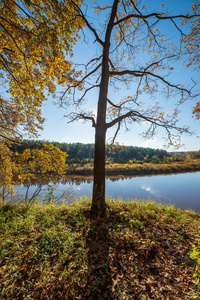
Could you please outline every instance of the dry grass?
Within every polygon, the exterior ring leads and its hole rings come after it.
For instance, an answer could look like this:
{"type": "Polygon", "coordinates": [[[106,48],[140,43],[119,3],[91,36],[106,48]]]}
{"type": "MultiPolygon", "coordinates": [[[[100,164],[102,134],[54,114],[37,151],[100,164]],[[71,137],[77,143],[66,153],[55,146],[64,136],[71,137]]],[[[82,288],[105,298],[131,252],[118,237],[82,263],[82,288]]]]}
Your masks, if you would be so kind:
{"type": "MultiPolygon", "coordinates": [[[[139,164],[135,163],[131,164],[119,164],[115,163],[107,164],[106,167],[106,174],[109,175],[134,175],[157,174],[164,174],[185,172],[200,171],[200,159],[192,159],[190,160],[178,162],[173,162],[165,164],[155,164],[149,163],[139,164]]],[[[73,174],[86,175],[91,175],[93,172],[93,164],[89,163],[90,164],[80,165],[74,165],[72,170],[69,167],[69,173],[73,174]]]]}

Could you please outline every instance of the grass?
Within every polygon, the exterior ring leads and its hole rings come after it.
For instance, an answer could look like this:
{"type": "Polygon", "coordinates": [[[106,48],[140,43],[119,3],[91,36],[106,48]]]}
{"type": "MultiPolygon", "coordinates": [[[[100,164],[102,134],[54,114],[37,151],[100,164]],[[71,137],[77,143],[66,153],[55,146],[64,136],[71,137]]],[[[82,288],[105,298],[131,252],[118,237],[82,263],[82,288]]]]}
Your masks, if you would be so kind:
{"type": "MultiPolygon", "coordinates": [[[[124,164],[110,163],[106,165],[106,174],[109,175],[135,175],[156,174],[160,174],[167,173],[165,174],[176,173],[185,172],[200,171],[200,159],[191,159],[189,160],[159,164],[147,163],[140,164],[138,163],[128,164],[124,164]]],[[[87,164],[83,165],[76,164],[78,165],[73,165],[73,168],[69,166],[68,172],[71,174],[85,175],[89,175],[93,174],[93,166],[92,162],[87,164]]]]}
{"type": "Polygon", "coordinates": [[[168,300],[179,299],[195,299],[196,288],[192,277],[195,270],[195,261],[190,258],[192,247],[199,235],[200,216],[191,211],[183,212],[171,206],[165,206],[151,202],[140,202],[136,201],[124,202],[111,199],[107,201],[108,208],[106,218],[94,220],[90,219],[90,200],[84,198],[70,206],[42,205],[25,206],[21,205],[10,206],[8,205],[0,207],[0,299],[70,299],[145,299],[159,299],[168,300]]]}

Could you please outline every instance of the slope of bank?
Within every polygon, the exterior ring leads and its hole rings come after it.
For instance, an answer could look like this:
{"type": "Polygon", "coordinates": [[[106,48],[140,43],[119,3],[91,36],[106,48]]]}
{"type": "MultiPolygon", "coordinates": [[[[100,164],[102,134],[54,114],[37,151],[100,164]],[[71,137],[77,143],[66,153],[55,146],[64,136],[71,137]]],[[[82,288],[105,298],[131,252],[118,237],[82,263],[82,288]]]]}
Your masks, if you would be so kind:
{"type": "MultiPolygon", "coordinates": [[[[154,164],[150,163],[136,164],[118,164],[114,163],[106,165],[106,175],[130,175],[163,174],[168,174],[185,172],[189,172],[200,171],[200,159],[190,159],[192,160],[185,161],[175,162],[164,164],[154,164]]],[[[83,175],[92,175],[93,173],[93,164],[89,163],[84,165],[76,164],[70,165],[67,171],[68,174],[83,175]]]]}
{"type": "Polygon", "coordinates": [[[90,202],[87,198],[70,206],[41,205],[27,206],[0,206],[0,299],[86,299],[90,300],[95,299],[139,299],[143,300],[152,299],[164,300],[169,299],[187,299],[195,293],[195,287],[192,276],[195,271],[195,261],[191,259],[192,245],[196,243],[200,226],[200,216],[190,211],[185,212],[178,210],[171,206],[156,205],[152,202],[140,202],[134,201],[127,203],[108,200],[108,205],[106,218],[94,220],[90,219],[90,202]]]}

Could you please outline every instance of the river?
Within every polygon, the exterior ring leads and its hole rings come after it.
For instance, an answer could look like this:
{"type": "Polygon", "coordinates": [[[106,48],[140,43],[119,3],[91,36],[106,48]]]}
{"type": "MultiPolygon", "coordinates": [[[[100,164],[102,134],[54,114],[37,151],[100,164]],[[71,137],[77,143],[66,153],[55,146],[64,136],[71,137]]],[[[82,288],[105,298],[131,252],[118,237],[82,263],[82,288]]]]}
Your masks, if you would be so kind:
{"type": "MultiPolygon", "coordinates": [[[[106,195],[115,199],[120,198],[124,200],[136,199],[141,200],[146,200],[151,199],[161,203],[172,204],[176,207],[183,210],[190,209],[194,210],[198,213],[200,213],[200,172],[194,172],[192,173],[174,174],[168,175],[142,176],[132,177],[122,176],[108,177],[106,180],[106,195]]],[[[85,195],[91,198],[92,192],[92,177],[79,177],[71,176],[70,178],[61,180],[57,185],[55,195],[61,194],[65,189],[71,196],[71,200],[68,202],[74,201],[75,199],[85,195]]],[[[22,186],[19,187],[17,187],[17,198],[23,197],[27,190],[22,186]]],[[[46,185],[42,186],[42,192],[38,196],[38,198],[44,198],[48,193],[46,185]]],[[[30,187],[29,194],[33,193],[38,186],[34,185],[30,187]]]]}

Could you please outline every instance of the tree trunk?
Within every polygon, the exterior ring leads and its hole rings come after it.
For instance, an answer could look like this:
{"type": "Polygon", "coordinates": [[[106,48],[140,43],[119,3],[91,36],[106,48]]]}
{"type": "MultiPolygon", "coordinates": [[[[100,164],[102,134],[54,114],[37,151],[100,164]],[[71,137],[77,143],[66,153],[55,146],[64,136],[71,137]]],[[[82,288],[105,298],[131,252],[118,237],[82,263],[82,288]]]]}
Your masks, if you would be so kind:
{"type": "Polygon", "coordinates": [[[109,59],[110,39],[114,21],[116,14],[119,0],[114,0],[111,13],[109,22],[106,31],[105,37],[105,41],[103,47],[102,70],[101,80],[99,94],[97,113],[97,118],[95,136],[95,141],[94,164],[94,173],[93,194],[91,212],[95,215],[104,215],[106,210],[105,195],[105,153],[106,131],[106,113],[107,101],[109,78],[109,59]]]}
{"type": "Polygon", "coordinates": [[[91,210],[92,214],[97,215],[104,215],[105,213],[105,155],[105,151],[106,129],[106,109],[107,103],[108,81],[109,77],[108,76],[108,71],[105,71],[106,67],[106,63],[102,68],[105,72],[102,76],[99,93],[98,107],[97,114],[97,121],[95,131],[95,138],[94,161],[94,173],[93,192],[92,205],[91,210]]]}
{"type": "Polygon", "coordinates": [[[101,128],[96,128],[95,141],[94,165],[94,179],[93,188],[92,209],[91,207],[92,211],[95,215],[101,214],[99,215],[104,215],[105,213],[105,130],[101,128]]]}

